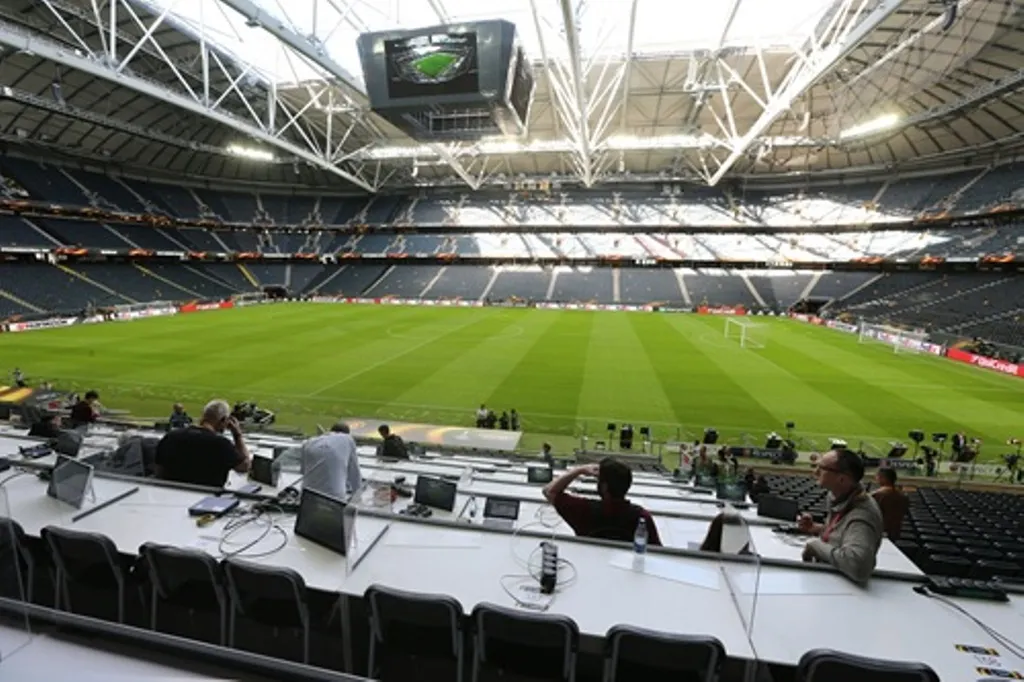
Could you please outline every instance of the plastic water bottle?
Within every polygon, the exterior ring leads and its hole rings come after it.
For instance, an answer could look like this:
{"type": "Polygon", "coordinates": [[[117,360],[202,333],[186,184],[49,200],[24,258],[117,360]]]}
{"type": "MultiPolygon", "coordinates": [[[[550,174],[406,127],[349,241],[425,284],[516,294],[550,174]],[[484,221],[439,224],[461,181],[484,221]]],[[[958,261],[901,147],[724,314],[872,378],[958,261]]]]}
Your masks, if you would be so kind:
{"type": "Polygon", "coordinates": [[[642,516],[639,520],[635,531],[633,545],[635,554],[640,555],[645,555],[647,550],[648,540],[648,530],[645,519],[642,516]]]}

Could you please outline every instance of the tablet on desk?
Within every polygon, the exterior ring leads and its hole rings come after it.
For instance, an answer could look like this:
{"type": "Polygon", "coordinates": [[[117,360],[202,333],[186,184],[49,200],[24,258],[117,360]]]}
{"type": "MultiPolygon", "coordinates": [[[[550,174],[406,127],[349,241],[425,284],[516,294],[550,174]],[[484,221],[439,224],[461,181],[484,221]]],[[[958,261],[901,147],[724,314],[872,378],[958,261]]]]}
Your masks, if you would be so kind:
{"type": "Polygon", "coordinates": [[[56,463],[53,468],[47,490],[48,496],[70,505],[77,509],[81,508],[88,490],[90,489],[93,471],[92,466],[63,455],[58,455],[56,463]]]}

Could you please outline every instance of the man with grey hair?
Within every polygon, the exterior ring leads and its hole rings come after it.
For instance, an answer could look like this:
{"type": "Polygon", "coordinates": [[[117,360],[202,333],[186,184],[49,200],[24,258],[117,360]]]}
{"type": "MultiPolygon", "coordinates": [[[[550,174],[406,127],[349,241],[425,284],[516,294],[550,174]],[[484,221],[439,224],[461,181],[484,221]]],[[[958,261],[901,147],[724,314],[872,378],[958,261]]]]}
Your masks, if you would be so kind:
{"type": "Polygon", "coordinates": [[[362,485],[362,478],[358,460],[356,442],[350,434],[349,425],[339,421],[327,432],[306,440],[299,449],[301,460],[302,486],[339,499],[345,500],[362,485]]]}
{"type": "Polygon", "coordinates": [[[224,487],[230,470],[245,473],[250,469],[251,460],[239,424],[230,414],[230,407],[225,400],[213,400],[205,406],[199,425],[170,430],[161,440],[157,448],[156,461],[157,476],[166,480],[218,488],[224,487]],[[223,435],[225,431],[230,432],[232,440],[228,441],[223,435]]]}

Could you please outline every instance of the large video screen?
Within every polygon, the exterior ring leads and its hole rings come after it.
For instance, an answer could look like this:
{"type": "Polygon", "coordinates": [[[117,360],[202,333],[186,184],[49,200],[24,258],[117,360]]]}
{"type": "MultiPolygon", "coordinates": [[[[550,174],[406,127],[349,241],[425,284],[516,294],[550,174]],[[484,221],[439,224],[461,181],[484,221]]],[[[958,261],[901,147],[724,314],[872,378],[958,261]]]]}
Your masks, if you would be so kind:
{"type": "Polygon", "coordinates": [[[479,91],[479,65],[476,34],[443,32],[384,41],[389,94],[391,98],[411,98],[458,94],[471,94],[479,91]]]}

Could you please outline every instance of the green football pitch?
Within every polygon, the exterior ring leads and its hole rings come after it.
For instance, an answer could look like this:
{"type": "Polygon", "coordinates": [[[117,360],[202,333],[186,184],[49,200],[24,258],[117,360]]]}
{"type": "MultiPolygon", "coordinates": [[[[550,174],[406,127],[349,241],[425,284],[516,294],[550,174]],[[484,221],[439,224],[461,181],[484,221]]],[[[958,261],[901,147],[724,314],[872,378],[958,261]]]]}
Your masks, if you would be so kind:
{"type": "Polygon", "coordinates": [[[481,402],[497,411],[515,407],[522,414],[523,449],[537,448],[542,440],[554,440],[559,451],[570,448],[584,432],[591,440],[604,439],[608,422],[650,426],[656,441],[694,438],[708,426],[716,427],[727,442],[763,444],[764,435],[793,421],[804,449],[821,449],[831,436],[845,438],[852,446],[864,440],[880,450],[917,427],[927,432],[963,430],[986,441],[982,459],[996,459],[1010,437],[1024,437],[1024,382],[935,357],[894,353],[888,345],[859,343],[853,335],[782,319],[755,318],[766,327],[763,349],[747,349],[724,337],[725,318],[685,314],[554,311],[492,308],[470,309],[367,305],[293,304],[266,306],[0,336],[4,372],[18,365],[33,381],[48,379],[63,387],[100,390],[103,404],[148,417],[165,418],[173,401],[182,400],[194,415],[210,397],[255,401],[278,414],[278,423],[307,428],[345,416],[448,425],[470,425],[481,402]]]}

